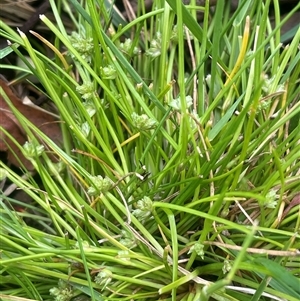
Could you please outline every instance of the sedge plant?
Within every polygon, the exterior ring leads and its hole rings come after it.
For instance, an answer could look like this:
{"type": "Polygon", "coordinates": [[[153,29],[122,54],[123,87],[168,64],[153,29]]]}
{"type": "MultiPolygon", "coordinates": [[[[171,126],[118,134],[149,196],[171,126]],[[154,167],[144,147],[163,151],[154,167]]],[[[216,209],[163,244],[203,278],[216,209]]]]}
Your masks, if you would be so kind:
{"type": "MultiPolygon", "coordinates": [[[[10,41],[10,45],[1,51],[2,58],[13,51],[23,62],[24,66],[0,65],[4,69],[17,69],[24,78],[34,76],[37,87],[55,104],[59,115],[63,138],[62,147],[58,146],[40,130],[12,108],[28,137],[27,146],[18,145],[32,163],[40,181],[23,167],[21,173],[0,161],[1,178],[27,193],[32,200],[29,204],[15,199],[5,190],[1,191],[0,297],[4,300],[69,300],[222,300],[226,301],[249,300],[299,300],[300,239],[299,228],[300,147],[299,28],[287,46],[282,44],[280,30],[285,22],[300,6],[296,5],[286,18],[281,21],[278,0],[272,1],[275,12],[275,24],[271,25],[269,14],[271,1],[239,1],[237,9],[232,13],[229,1],[219,0],[212,10],[208,0],[199,5],[198,1],[192,0],[189,5],[183,5],[181,0],[154,1],[150,12],[145,6],[145,1],[137,1],[136,18],[126,22],[108,1],[50,1],[55,23],[44,14],[39,17],[51,34],[46,37],[35,31],[26,34],[0,22],[0,35],[10,41]],[[41,140],[60,161],[52,162],[40,146],[41,140]],[[65,29],[62,11],[68,14],[74,25],[73,31],[65,29]],[[39,45],[33,41],[33,36],[39,40],[39,45]],[[20,205],[22,210],[13,210],[20,205]]],[[[2,89],[3,99],[10,102],[2,89]]]]}

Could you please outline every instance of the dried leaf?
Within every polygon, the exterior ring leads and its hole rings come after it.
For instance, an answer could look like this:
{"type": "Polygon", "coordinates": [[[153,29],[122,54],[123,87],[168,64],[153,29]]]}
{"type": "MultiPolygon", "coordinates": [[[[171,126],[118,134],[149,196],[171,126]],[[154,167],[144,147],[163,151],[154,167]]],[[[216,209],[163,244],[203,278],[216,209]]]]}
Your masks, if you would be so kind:
{"type": "MultiPolygon", "coordinates": [[[[1,93],[0,98],[0,152],[7,152],[7,158],[9,163],[18,167],[20,167],[20,160],[28,170],[33,170],[33,167],[30,161],[26,159],[19,148],[5,133],[2,129],[6,131],[22,146],[27,140],[27,136],[24,130],[2,95],[1,93]]],[[[14,106],[19,112],[57,144],[59,145],[62,140],[62,136],[61,131],[56,119],[51,115],[32,106],[24,105],[21,101],[13,92],[6,83],[6,82],[0,79],[0,85],[14,106]]],[[[55,159],[52,155],[53,159],[55,159]]]]}
{"type": "Polygon", "coordinates": [[[296,194],[290,203],[286,208],[283,213],[282,217],[281,218],[281,222],[284,219],[291,209],[298,205],[300,205],[300,193],[299,193],[297,194],[296,194]]]}

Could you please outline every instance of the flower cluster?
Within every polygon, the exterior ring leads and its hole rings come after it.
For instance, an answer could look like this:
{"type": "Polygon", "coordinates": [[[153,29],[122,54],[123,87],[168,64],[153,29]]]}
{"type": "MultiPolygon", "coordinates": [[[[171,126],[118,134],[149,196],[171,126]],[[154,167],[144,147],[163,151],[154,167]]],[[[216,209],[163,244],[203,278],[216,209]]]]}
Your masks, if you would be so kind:
{"type": "Polygon", "coordinates": [[[137,219],[141,221],[147,219],[152,213],[152,200],[148,197],[145,196],[145,197],[137,202],[136,207],[136,208],[132,213],[137,219]]]}
{"type": "Polygon", "coordinates": [[[74,297],[74,293],[71,286],[67,284],[67,283],[60,279],[58,283],[58,287],[51,288],[49,291],[50,293],[50,295],[54,296],[55,301],[67,301],[71,300],[72,297],[74,297]]]}
{"type": "Polygon", "coordinates": [[[100,69],[101,75],[103,79],[115,79],[117,76],[117,72],[114,66],[110,64],[110,65],[107,66],[102,68],[102,66],[100,69]]]}
{"type": "Polygon", "coordinates": [[[161,53],[161,33],[159,32],[156,33],[156,38],[151,41],[150,44],[150,48],[146,51],[146,55],[152,58],[153,59],[157,58],[161,53]]]}
{"type": "Polygon", "coordinates": [[[80,130],[81,132],[84,136],[86,138],[89,136],[90,132],[91,129],[89,124],[87,123],[89,122],[83,122],[81,125],[80,130]]]}
{"type": "MultiPolygon", "coordinates": [[[[124,52],[128,55],[130,55],[130,54],[132,50],[132,40],[128,38],[127,38],[123,44],[122,42],[119,46],[120,50],[124,52]]],[[[139,54],[140,53],[140,49],[138,47],[134,47],[133,50],[132,54],[135,55],[139,54]]]]}
{"type": "MultiPolygon", "coordinates": [[[[268,94],[274,93],[274,89],[273,89],[275,78],[275,76],[271,78],[268,77],[268,75],[264,75],[263,79],[263,83],[262,90],[263,91],[265,95],[270,95],[268,94]]],[[[285,91],[284,86],[285,85],[278,85],[276,88],[276,92],[283,92],[285,91]]]]}
{"type": "Polygon", "coordinates": [[[145,131],[151,129],[155,127],[157,122],[154,120],[150,118],[145,114],[139,115],[138,114],[134,112],[131,116],[132,118],[133,126],[137,128],[137,129],[141,131],[145,131]]]}
{"type": "Polygon", "coordinates": [[[93,196],[98,195],[101,193],[105,193],[107,191],[111,188],[113,184],[111,180],[108,178],[107,177],[103,178],[102,176],[98,175],[99,176],[95,176],[91,177],[91,180],[93,184],[94,185],[89,187],[87,192],[88,194],[93,196]]]}
{"type": "MultiPolygon", "coordinates": [[[[87,38],[81,34],[80,34],[76,32],[72,32],[71,36],[69,36],[70,41],[72,44],[72,45],[78,52],[85,61],[90,62],[94,49],[93,39],[91,38],[87,38]]],[[[75,58],[75,57],[72,53],[70,57],[75,58]]]]}
{"type": "MultiPolygon", "coordinates": [[[[170,40],[176,43],[178,43],[178,29],[177,25],[174,25],[172,29],[172,31],[171,35],[170,40]]],[[[187,39],[186,29],[188,28],[184,27],[183,36],[184,39],[187,39]]],[[[191,32],[189,35],[190,40],[191,39],[192,40],[193,39],[193,35],[191,32]]],[[[188,31],[190,32],[189,30],[188,31]]]]}
{"type": "Polygon", "coordinates": [[[224,262],[222,269],[223,273],[224,274],[228,273],[231,269],[232,267],[231,262],[230,264],[229,260],[225,259],[224,262]]]}
{"type": "Polygon", "coordinates": [[[274,209],[277,206],[278,202],[279,196],[276,192],[276,190],[272,189],[267,193],[265,202],[264,204],[266,208],[274,209]]]}
{"type": "Polygon", "coordinates": [[[24,145],[23,146],[24,151],[27,158],[35,158],[37,155],[38,157],[43,153],[44,149],[44,146],[42,145],[36,145],[35,143],[26,141],[24,145]]]}
{"type": "Polygon", "coordinates": [[[198,242],[196,242],[190,249],[188,253],[189,254],[195,251],[197,255],[201,257],[201,259],[204,259],[204,249],[203,251],[204,245],[198,242]]]}
{"type": "Polygon", "coordinates": [[[76,91],[80,94],[83,99],[87,100],[92,99],[95,93],[95,89],[93,83],[91,82],[85,82],[85,83],[76,87],[76,91]]]}
{"type": "Polygon", "coordinates": [[[103,286],[102,289],[103,290],[105,289],[107,285],[111,282],[112,278],[112,273],[109,269],[105,268],[99,272],[94,279],[96,284],[103,286]]]}
{"type": "MultiPolygon", "coordinates": [[[[176,110],[177,111],[182,111],[181,102],[181,101],[180,97],[177,98],[172,100],[169,104],[169,106],[170,106],[176,110]]],[[[191,96],[187,95],[185,98],[186,104],[186,108],[188,108],[192,106],[193,102],[193,100],[191,96]]]]}
{"type": "Polygon", "coordinates": [[[135,246],[136,244],[135,238],[134,238],[133,234],[124,230],[121,231],[121,236],[120,243],[126,247],[130,249],[131,248],[135,246]]]}
{"type": "MultiPolygon", "coordinates": [[[[88,101],[83,102],[83,105],[86,111],[90,117],[93,117],[95,114],[97,110],[95,105],[93,101],[88,100],[88,101]]],[[[100,99],[100,103],[102,104],[102,102],[100,99]]]]}

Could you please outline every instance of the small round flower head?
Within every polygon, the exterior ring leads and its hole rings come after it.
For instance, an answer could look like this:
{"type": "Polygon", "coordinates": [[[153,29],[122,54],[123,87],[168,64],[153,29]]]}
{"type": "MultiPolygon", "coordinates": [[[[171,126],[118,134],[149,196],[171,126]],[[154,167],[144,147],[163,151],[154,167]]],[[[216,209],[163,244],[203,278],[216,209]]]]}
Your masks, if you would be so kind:
{"type": "MultiPolygon", "coordinates": [[[[127,54],[128,55],[129,55],[132,48],[132,40],[128,38],[127,38],[124,43],[121,43],[119,47],[120,47],[120,51],[121,50],[127,54]]],[[[140,51],[138,47],[134,47],[133,51],[133,55],[137,55],[140,51]]]]}
{"type": "Polygon", "coordinates": [[[224,274],[228,273],[231,269],[232,267],[231,262],[230,264],[229,260],[225,259],[224,262],[222,269],[223,273],[224,274]]]}
{"type": "Polygon", "coordinates": [[[95,93],[95,91],[94,84],[91,82],[86,82],[76,87],[76,91],[80,94],[83,99],[87,100],[92,99],[95,93]]]}
{"type": "Polygon", "coordinates": [[[136,207],[137,207],[132,213],[137,219],[141,221],[147,219],[152,213],[152,200],[148,197],[144,197],[144,198],[138,201],[136,207]]]}
{"type": "Polygon", "coordinates": [[[193,252],[194,251],[195,251],[197,255],[201,257],[203,260],[204,258],[204,249],[203,251],[204,245],[198,242],[196,242],[190,249],[188,253],[189,254],[193,252]]]}
{"type": "MultiPolygon", "coordinates": [[[[76,32],[72,32],[71,36],[69,36],[70,41],[72,44],[72,45],[78,52],[85,61],[90,62],[94,49],[93,39],[91,38],[87,38],[81,34],[80,34],[76,32]]],[[[71,57],[76,59],[76,57],[72,54],[71,53],[71,57]]]]}
{"type": "Polygon", "coordinates": [[[136,244],[135,238],[134,237],[131,233],[124,230],[121,231],[121,236],[120,243],[126,247],[130,249],[131,248],[135,246],[136,244]]]}
{"type": "Polygon", "coordinates": [[[125,261],[130,261],[129,252],[126,250],[122,250],[118,252],[117,258],[121,259],[125,261]]]}
{"type": "MultiPolygon", "coordinates": [[[[177,111],[182,111],[181,102],[181,101],[180,97],[177,98],[172,100],[169,104],[169,106],[170,106],[176,110],[177,111]]],[[[192,106],[193,102],[193,100],[191,96],[187,95],[185,98],[186,104],[186,108],[188,108],[192,106]]]]}
{"type": "Polygon", "coordinates": [[[69,301],[74,295],[74,291],[73,293],[72,287],[62,280],[60,279],[58,283],[58,287],[51,288],[49,291],[50,293],[50,295],[54,296],[54,300],[57,301],[69,301]]]}
{"type": "Polygon", "coordinates": [[[99,176],[95,176],[91,177],[91,181],[93,182],[93,186],[90,186],[87,191],[89,195],[97,195],[101,193],[104,193],[109,190],[112,186],[113,185],[111,180],[108,178],[107,177],[103,178],[102,176],[98,175],[99,176]]]}
{"type": "Polygon", "coordinates": [[[101,290],[104,290],[109,283],[111,282],[113,274],[112,273],[109,269],[105,268],[99,272],[96,276],[94,280],[96,284],[103,286],[101,290]]]}
{"type": "Polygon", "coordinates": [[[38,157],[43,153],[44,149],[44,146],[42,145],[37,145],[33,142],[30,142],[26,141],[23,147],[25,152],[25,156],[28,158],[35,158],[37,155],[38,157]]]}
{"type": "Polygon", "coordinates": [[[100,69],[101,75],[103,79],[115,79],[117,76],[117,72],[114,66],[110,64],[111,65],[107,65],[107,66],[102,68],[102,66],[100,69]]]}
{"type": "MultiPolygon", "coordinates": [[[[172,31],[171,35],[170,40],[175,43],[178,43],[178,26],[176,25],[174,25],[172,31]]],[[[186,39],[187,39],[186,29],[188,28],[184,27],[183,34],[183,38],[186,39]]],[[[193,37],[193,33],[192,35],[189,30],[187,31],[191,34],[189,34],[189,37],[192,41],[193,37]]]]}
{"type": "Polygon", "coordinates": [[[154,120],[150,118],[145,114],[139,115],[138,114],[134,112],[131,116],[132,118],[133,126],[137,128],[138,130],[143,131],[149,130],[155,127],[157,122],[154,120]]]}
{"type": "Polygon", "coordinates": [[[161,55],[161,33],[157,31],[155,39],[153,39],[150,43],[150,48],[146,51],[146,55],[154,59],[161,55]]]}
{"type": "Polygon", "coordinates": [[[89,125],[88,122],[84,122],[83,124],[82,122],[80,129],[85,138],[87,138],[90,132],[90,130],[91,130],[89,125]]]}
{"type": "Polygon", "coordinates": [[[270,79],[266,73],[263,77],[263,82],[262,91],[266,94],[264,95],[268,95],[275,92],[284,92],[285,90],[284,86],[285,85],[281,84],[274,86],[274,82],[276,78],[275,76],[271,78],[270,79]]]}
{"type": "Polygon", "coordinates": [[[88,100],[84,102],[83,101],[83,105],[85,109],[90,117],[93,117],[97,111],[97,109],[93,101],[89,100],[88,100]]]}
{"type": "Polygon", "coordinates": [[[277,206],[279,197],[276,192],[276,190],[272,189],[267,193],[265,202],[264,204],[266,208],[274,209],[277,206]]]}

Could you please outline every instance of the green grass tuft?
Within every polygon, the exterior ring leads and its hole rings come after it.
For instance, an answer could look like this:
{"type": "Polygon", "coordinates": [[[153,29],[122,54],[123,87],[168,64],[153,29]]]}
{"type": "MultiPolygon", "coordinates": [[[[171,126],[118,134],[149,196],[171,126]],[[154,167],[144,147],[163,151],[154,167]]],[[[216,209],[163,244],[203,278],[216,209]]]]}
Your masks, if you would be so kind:
{"type": "MultiPolygon", "coordinates": [[[[219,0],[214,9],[205,1],[205,6],[198,6],[195,0],[185,7],[181,1],[154,1],[151,11],[146,12],[144,1],[138,1],[136,20],[116,26],[121,19],[105,1],[49,1],[55,17],[54,23],[44,15],[40,17],[50,34],[44,37],[33,32],[25,35],[0,22],[0,35],[10,40],[13,46],[0,51],[0,57],[5,57],[12,49],[28,68],[1,64],[1,68],[24,71],[23,77],[35,76],[39,87],[58,108],[64,141],[60,147],[21,115],[15,112],[34,148],[39,143],[38,136],[59,159],[59,163],[52,162],[45,151],[38,157],[36,149],[32,150],[31,159],[40,180],[25,170],[23,176],[1,161],[0,171],[17,188],[26,192],[32,200],[29,204],[11,196],[8,190],[2,190],[0,203],[0,231],[1,231],[0,280],[2,300],[300,300],[299,283],[300,214],[299,214],[300,160],[299,28],[288,45],[282,45],[280,30],[285,21],[280,22],[278,1],[273,1],[276,16],[273,28],[269,16],[271,1],[241,1],[233,14],[228,1],[219,0]],[[64,27],[64,20],[59,11],[64,10],[75,25],[72,33],[64,27]],[[33,33],[40,40],[38,48],[32,38],[33,33]],[[196,20],[202,12],[203,22],[196,20]]],[[[300,7],[298,3],[290,15],[300,7]]]]}

